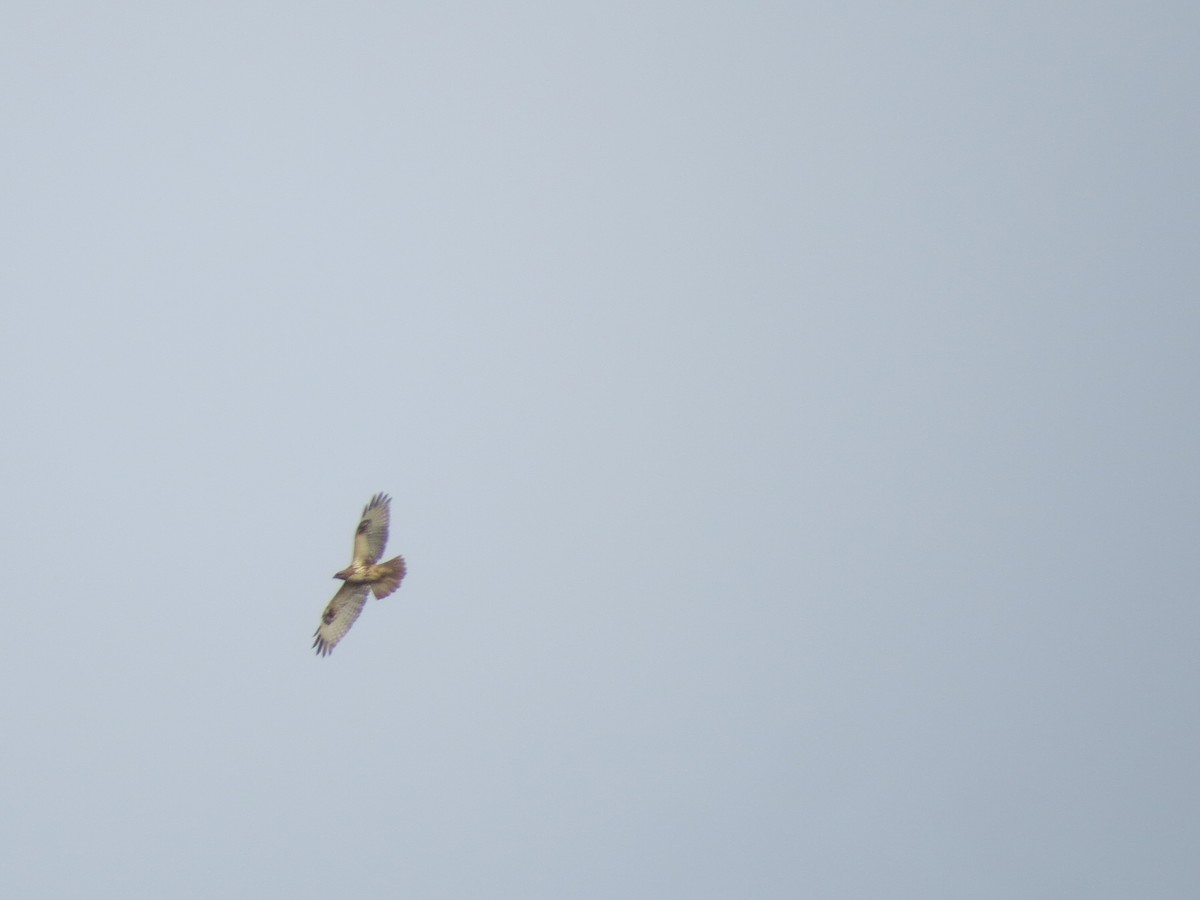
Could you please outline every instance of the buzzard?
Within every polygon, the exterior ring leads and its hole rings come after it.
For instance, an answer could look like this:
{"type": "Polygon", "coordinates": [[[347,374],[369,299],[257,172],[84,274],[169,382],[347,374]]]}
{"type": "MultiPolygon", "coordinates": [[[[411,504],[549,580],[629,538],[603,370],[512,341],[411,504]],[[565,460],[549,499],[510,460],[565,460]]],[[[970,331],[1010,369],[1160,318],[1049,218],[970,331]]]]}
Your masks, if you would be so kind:
{"type": "Polygon", "coordinates": [[[373,496],[365,508],[355,534],[352,561],[348,567],[336,573],[334,577],[345,582],[324,610],[321,623],[315,634],[314,646],[318,655],[324,656],[329,654],[358,618],[371,591],[379,600],[395,592],[406,573],[406,565],[402,555],[379,564],[388,536],[390,496],[380,493],[373,496]]]}

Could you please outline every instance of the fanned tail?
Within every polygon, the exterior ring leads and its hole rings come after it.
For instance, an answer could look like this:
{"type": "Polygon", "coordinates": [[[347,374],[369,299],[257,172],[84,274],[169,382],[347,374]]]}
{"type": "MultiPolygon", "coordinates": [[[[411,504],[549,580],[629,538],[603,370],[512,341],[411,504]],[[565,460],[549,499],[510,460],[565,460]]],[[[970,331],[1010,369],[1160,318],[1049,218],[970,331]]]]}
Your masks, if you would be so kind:
{"type": "Polygon", "coordinates": [[[406,565],[403,556],[398,556],[386,562],[377,564],[375,568],[381,575],[380,579],[372,584],[373,593],[377,599],[385,598],[395,591],[399,586],[406,573],[406,565]]]}

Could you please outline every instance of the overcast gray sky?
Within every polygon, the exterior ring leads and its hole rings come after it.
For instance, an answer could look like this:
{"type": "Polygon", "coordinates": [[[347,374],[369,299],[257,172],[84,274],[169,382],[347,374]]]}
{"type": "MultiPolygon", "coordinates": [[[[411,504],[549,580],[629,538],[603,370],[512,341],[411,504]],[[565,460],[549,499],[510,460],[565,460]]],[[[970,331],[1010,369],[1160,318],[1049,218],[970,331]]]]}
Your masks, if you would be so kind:
{"type": "Polygon", "coordinates": [[[40,3],[8,2],[0,14],[3,352],[0,356],[6,649],[0,661],[0,891],[11,897],[727,898],[1195,898],[1200,882],[1197,548],[1200,128],[1195,3],[40,3]],[[370,606],[328,660],[309,647],[364,503],[378,490],[394,495],[390,549],[410,560],[401,591],[370,606]]]}

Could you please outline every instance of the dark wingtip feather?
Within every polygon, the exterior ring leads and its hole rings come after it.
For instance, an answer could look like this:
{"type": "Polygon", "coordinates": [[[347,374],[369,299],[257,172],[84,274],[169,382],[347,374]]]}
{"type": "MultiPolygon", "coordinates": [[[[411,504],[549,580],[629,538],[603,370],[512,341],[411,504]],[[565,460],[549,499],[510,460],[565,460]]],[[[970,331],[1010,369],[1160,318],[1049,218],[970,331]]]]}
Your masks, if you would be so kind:
{"type": "Polygon", "coordinates": [[[315,634],[315,639],[312,646],[316,649],[316,654],[320,656],[326,656],[333,650],[320,636],[320,629],[315,634]]]}
{"type": "Polygon", "coordinates": [[[373,496],[368,504],[364,509],[364,516],[369,509],[389,505],[391,498],[386,493],[380,492],[373,496]]]}

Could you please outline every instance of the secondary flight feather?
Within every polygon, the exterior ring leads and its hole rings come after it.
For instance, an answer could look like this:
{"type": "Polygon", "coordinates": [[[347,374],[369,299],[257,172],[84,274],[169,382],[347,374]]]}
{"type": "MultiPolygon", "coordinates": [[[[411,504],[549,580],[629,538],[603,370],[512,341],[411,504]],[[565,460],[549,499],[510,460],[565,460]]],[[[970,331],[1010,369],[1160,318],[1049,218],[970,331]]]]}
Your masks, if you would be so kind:
{"type": "Polygon", "coordinates": [[[399,586],[406,573],[406,564],[402,556],[380,563],[387,540],[390,515],[390,497],[380,492],[373,497],[365,508],[355,533],[352,560],[348,567],[336,573],[334,577],[345,582],[324,610],[320,625],[315,633],[314,647],[318,655],[325,656],[329,654],[358,618],[370,593],[381,599],[393,593],[399,586]]]}

